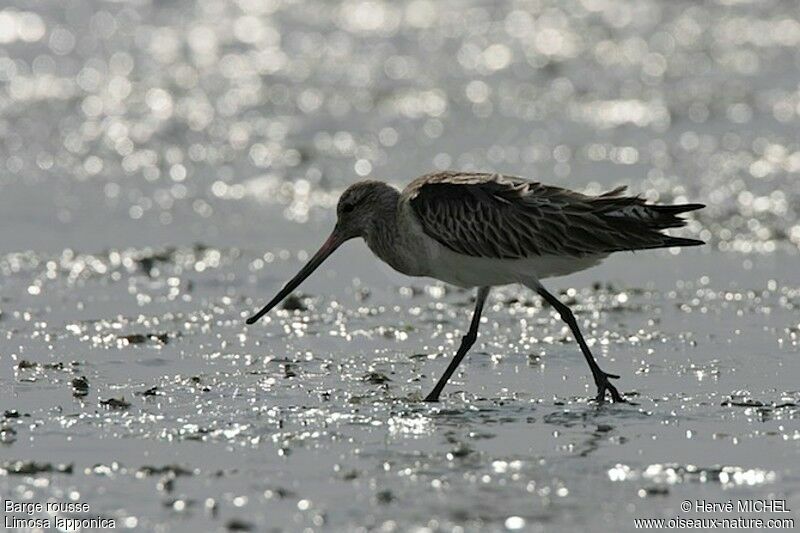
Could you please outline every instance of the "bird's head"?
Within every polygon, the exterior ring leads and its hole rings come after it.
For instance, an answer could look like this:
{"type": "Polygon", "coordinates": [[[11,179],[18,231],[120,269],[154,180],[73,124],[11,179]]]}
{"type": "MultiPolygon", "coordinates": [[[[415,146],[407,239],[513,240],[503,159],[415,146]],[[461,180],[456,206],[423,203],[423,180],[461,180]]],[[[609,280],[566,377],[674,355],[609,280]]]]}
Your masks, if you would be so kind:
{"type": "Polygon", "coordinates": [[[337,206],[337,222],[334,231],[334,235],[339,235],[344,241],[357,237],[364,237],[376,218],[386,216],[386,208],[392,209],[396,204],[397,191],[383,182],[369,180],[358,182],[350,186],[341,194],[337,206]]]}
{"type": "Polygon", "coordinates": [[[348,240],[358,237],[364,237],[379,217],[393,216],[396,208],[399,195],[397,190],[384,183],[377,181],[361,181],[350,186],[341,194],[337,207],[337,220],[334,230],[324,244],[309,261],[283,288],[267,305],[254,315],[247,319],[247,324],[252,324],[268,312],[294,290],[340,246],[348,240]]]}

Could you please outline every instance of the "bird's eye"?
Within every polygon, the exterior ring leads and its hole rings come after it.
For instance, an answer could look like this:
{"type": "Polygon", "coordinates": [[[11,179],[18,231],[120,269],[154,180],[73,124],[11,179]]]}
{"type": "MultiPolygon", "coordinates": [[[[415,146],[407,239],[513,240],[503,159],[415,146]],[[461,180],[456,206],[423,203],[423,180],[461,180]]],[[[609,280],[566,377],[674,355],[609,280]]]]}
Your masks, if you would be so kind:
{"type": "Polygon", "coordinates": [[[355,206],[354,204],[345,204],[342,208],[343,213],[349,213],[353,211],[355,206]]]}

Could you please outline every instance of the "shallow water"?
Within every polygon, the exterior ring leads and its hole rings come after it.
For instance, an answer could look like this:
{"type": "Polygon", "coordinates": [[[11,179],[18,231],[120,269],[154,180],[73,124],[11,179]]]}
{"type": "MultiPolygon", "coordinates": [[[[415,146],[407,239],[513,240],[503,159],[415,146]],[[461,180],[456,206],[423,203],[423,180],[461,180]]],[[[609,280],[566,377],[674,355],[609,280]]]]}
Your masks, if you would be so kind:
{"type": "Polygon", "coordinates": [[[797,141],[800,16],[792,3],[522,2],[499,6],[484,2],[158,2],[118,3],[81,0],[62,5],[13,2],[0,10],[0,315],[0,495],[14,501],[86,502],[92,516],[114,517],[119,528],[165,531],[206,530],[634,530],[634,518],[713,516],[679,508],[683,500],[785,499],[790,513],[722,513],[717,517],[796,518],[800,502],[799,287],[797,283],[800,146],[797,141]],[[473,294],[428,280],[404,278],[370,256],[363,243],[347,243],[287,306],[253,327],[243,324],[322,242],[333,223],[331,206],[340,190],[363,175],[403,184],[420,173],[443,167],[500,170],[592,192],[623,183],[654,200],[707,202],[684,232],[710,242],[698,249],[618,254],[593,270],[548,283],[574,310],[604,370],[622,375],[618,385],[632,403],[598,407],[586,364],[562,322],[529,291],[507,286],[492,292],[478,342],[450,383],[440,405],[421,402],[446,365],[468,323],[473,294]]]}

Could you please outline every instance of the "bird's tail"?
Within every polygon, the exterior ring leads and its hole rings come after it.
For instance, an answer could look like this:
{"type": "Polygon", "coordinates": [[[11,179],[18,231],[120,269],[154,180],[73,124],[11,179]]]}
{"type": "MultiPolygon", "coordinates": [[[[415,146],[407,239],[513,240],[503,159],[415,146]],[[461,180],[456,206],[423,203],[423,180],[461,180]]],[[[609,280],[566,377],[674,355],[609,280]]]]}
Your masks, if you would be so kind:
{"type": "Polygon", "coordinates": [[[656,247],[678,247],[697,246],[707,244],[703,240],[687,238],[678,237],[674,237],[665,235],[663,244],[656,247]]]}
{"type": "Polygon", "coordinates": [[[706,244],[701,240],[679,237],[674,237],[661,233],[662,230],[684,227],[687,221],[679,215],[704,208],[705,204],[695,203],[672,205],[647,204],[640,196],[623,196],[626,187],[619,187],[594,198],[593,202],[598,209],[602,213],[605,220],[633,237],[641,237],[643,242],[635,247],[639,249],[652,248],[694,246],[706,244]]]}
{"type": "Polygon", "coordinates": [[[652,205],[646,204],[642,206],[650,212],[649,225],[655,229],[665,229],[682,227],[686,225],[686,220],[677,215],[705,208],[705,204],[693,203],[690,204],[670,205],[652,205]]]}

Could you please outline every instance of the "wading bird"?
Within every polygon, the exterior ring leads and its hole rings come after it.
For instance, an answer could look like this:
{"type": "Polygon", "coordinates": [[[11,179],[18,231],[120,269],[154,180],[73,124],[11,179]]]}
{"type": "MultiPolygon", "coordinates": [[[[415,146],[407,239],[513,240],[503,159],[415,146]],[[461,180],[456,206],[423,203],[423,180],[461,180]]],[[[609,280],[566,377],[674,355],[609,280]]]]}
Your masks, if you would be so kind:
{"type": "Polygon", "coordinates": [[[430,277],[465,288],[477,288],[476,302],[470,326],[449,366],[425,400],[436,402],[449,379],[476,340],[483,307],[492,286],[520,283],[535,291],[556,310],[572,332],[589,366],[598,391],[596,401],[603,404],[607,391],[615,403],[625,401],[609,379],[620,377],[603,371],[596,362],[569,307],[544,288],[540,280],[577,272],[598,264],[612,252],[701,245],[703,241],[666,235],[661,230],[685,226],[685,221],[679,214],[703,208],[703,204],[653,205],[636,196],[624,196],[625,187],[620,187],[595,197],[507,175],[451,171],[425,175],[411,182],[402,192],[380,181],[364,181],[355,183],[343,192],[337,206],[337,222],[331,235],[318,251],[266,306],[246,321],[252,325],[287,296],[345,241],[359,237],[363,238],[373,253],[396,270],[406,275],[430,277]]]}

